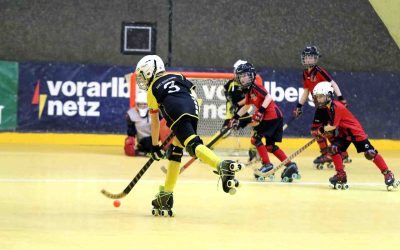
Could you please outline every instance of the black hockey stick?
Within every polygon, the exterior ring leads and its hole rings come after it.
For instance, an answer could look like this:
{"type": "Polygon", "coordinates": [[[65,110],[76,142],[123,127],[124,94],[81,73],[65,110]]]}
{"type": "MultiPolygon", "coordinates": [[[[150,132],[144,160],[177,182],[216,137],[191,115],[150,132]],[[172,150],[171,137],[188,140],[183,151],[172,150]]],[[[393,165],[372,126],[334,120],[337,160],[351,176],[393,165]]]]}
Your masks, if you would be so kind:
{"type": "MultiPolygon", "coordinates": [[[[148,169],[154,161],[151,157],[142,168],[122,192],[117,194],[113,194],[109,192],[104,189],[101,190],[101,193],[107,197],[113,199],[117,199],[125,197],[132,189],[148,169]]],[[[171,133],[162,144],[160,147],[162,148],[168,144],[174,136],[174,135],[175,134],[171,133]]]]}
{"type": "MultiPolygon", "coordinates": [[[[211,148],[217,141],[231,130],[231,128],[229,127],[227,127],[223,129],[218,136],[217,136],[211,141],[206,145],[209,148],[211,148]]],[[[180,174],[188,168],[197,158],[198,157],[192,157],[189,161],[184,164],[185,165],[180,168],[180,174]]],[[[167,171],[167,170],[165,166],[161,166],[160,168],[166,175],[167,171]]]]}
{"type": "Polygon", "coordinates": [[[315,136],[314,138],[297,150],[288,157],[283,161],[276,167],[271,170],[271,171],[264,173],[260,171],[259,170],[259,169],[254,166],[248,166],[253,168],[256,175],[262,176],[264,177],[268,177],[274,174],[281,168],[284,166],[294,158],[306,149],[316,141],[316,140],[315,136]]]}

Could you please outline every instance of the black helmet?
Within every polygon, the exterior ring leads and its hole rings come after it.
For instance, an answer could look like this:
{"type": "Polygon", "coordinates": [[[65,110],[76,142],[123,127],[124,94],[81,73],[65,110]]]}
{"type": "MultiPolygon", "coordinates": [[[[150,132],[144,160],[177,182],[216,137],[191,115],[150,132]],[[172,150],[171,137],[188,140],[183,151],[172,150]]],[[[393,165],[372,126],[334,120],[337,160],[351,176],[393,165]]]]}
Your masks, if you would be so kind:
{"type": "Polygon", "coordinates": [[[250,63],[246,63],[238,66],[235,71],[235,76],[237,80],[238,78],[239,83],[245,88],[249,88],[254,82],[256,77],[256,71],[254,66],[250,63]],[[244,75],[248,75],[248,81],[244,82],[241,81],[241,77],[244,75]]]}
{"type": "Polygon", "coordinates": [[[311,67],[317,64],[318,58],[321,57],[321,56],[316,46],[307,46],[303,51],[301,54],[301,63],[306,67],[311,67]],[[306,62],[305,60],[306,56],[308,59],[309,57],[314,58],[314,62],[310,63],[311,62],[306,62]]]}

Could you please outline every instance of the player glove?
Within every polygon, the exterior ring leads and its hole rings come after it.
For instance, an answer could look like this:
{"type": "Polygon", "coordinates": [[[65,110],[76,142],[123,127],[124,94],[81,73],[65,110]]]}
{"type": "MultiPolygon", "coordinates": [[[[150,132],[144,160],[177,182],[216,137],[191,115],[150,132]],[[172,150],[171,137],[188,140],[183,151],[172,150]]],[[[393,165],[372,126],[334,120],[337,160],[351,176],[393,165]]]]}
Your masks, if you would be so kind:
{"type": "Polygon", "coordinates": [[[263,119],[265,111],[265,108],[264,107],[260,107],[259,110],[254,113],[252,119],[255,122],[261,122],[263,119]]]}
{"type": "Polygon", "coordinates": [[[338,131],[335,126],[329,125],[327,125],[323,127],[324,135],[329,139],[330,139],[338,135],[338,131]]]}
{"type": "Polygon", "coordinates": [[[345,97],[341,96],[338,96],[338,99],[347,109],[348,105],[347,100],[343,98],[345,97]]]}
{"type": "Polygon", "coordinates": [[[302,110],[303,105],[299,103],[298,103],[296,107],[293,111],[293,117],[297,119],[298,118],[302,115],[303,111],[302,110]]]}
{"type": "Polygon", "coordinates": [[[232,128],[236,130],[239,126],[239,116],[238,114],[234,114],[233,118],[229,121],[228,126],[228,127],[232,128]]]}
{"type": "Polygon", "coordinates": [[[163,158],[164,158],[165,154],[165,151],[161,149],[159,145],[152,145],[151,151],[151,155],[150,155],[153,160],[158,161],[163,158]]]}
{"type": "Polygon", "coordinates": [[[311,136],[317,138],[319,138],[323,137],[324,133],[324,129],[321,125],[321,127],[313,128],[311,131],[311,136]]]}

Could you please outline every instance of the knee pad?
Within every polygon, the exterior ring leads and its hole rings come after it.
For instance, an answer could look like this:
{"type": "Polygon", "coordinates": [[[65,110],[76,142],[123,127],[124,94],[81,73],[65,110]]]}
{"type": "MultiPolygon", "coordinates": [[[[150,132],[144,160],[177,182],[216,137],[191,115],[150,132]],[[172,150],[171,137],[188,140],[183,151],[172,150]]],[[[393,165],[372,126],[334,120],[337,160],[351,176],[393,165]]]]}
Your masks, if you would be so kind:
{"type": "Polygon", "coordinates": [[[257,133],[255,134],[251,137],[251,143],[257,147],[260,147],[258,146],[262,145],[262,137],[260,136],[257,133]]]}
{"type": "Polygon", "coordinates": [[[365,158],[369,160],[373,160],[377,154],[378,152],[374,149],[370,149],[364,152],[364,154],[365,158]]]}
{"type": "Polygon", "coordinates": [[[196,156],[195,154],[195,150],[198,145],[202,145],[203,143],[203,141],[198,137],[200,136],[196,136],[196,137],[192,139],[188,144],[187,142],[186,149],[187,151],[191,157],[195,157],[196,156]]]}
{"type": "Polygon", "coordinates": [[[274,144],[272,145],[267,145],[266,147],[268,152],[273,153],[280,148],[274,144]]]}
{"type": "Polygon", "coordinates": [[[341,152],[340,151],[340,150],[338,146],[334,145],[331,145],[327,147],[327,153],[330,155],[335,155],[341,152]]]}
{"type": "Polygon", "coordinates": [[[183,155],[183,148],[177,146],[171,145],[170,146],[167,151],[166,156],[168,160],[177,162],[181,162],[181,159],[183,155]]]}
{"type": "Polygon", "coordinates": [[[135,146],[135,139],[136,138],[128,136],[130,137],[126,137],[125,141],[124,150],[126,155],[129,156],[134,156],[136,155],[135,146]]]}

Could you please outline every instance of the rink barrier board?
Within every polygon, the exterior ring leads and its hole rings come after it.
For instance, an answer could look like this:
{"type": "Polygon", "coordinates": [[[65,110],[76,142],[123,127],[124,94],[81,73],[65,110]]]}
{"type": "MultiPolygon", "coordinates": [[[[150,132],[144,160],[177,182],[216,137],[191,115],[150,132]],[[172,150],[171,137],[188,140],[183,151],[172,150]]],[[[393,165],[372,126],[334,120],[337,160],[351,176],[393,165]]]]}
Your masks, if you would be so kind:
{"type": "MultiPolygon", "coordinates": [[[[85,134],[51,133],[29,133],[7,132],[2,132],[0,135],[0,143],[8,143],[15,144],[13,143],[28,144],[50,144],[73,145],[94,145],[117,146],[123,147],[126,135],[104,134],[85,134]]],[[[223,149],[245,149],[250,147],[250,138],[240,137],[230,137],[220,142],[217,147],[223,149]]],[[[379,150],[400,150],[400,140],[374,139],[370,139],[373,146],[379,150]]],[[[283,141],[277,145],[287,148],[296,148],[308,142],[311,138],[283,138],[283,141]]],[[[206,142],[210,140],[212,136],[205,136],[201,138],[206,142]]],[[[314,144],[311,148],[317,148],[317,144],[314,144]]]]}

